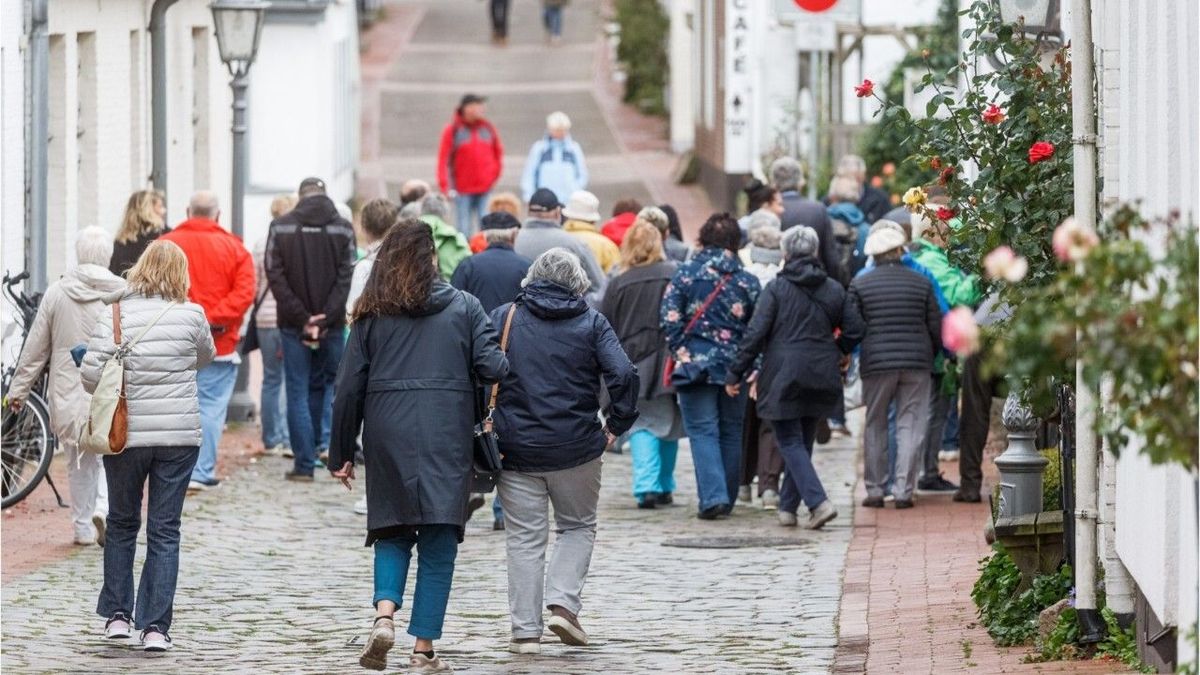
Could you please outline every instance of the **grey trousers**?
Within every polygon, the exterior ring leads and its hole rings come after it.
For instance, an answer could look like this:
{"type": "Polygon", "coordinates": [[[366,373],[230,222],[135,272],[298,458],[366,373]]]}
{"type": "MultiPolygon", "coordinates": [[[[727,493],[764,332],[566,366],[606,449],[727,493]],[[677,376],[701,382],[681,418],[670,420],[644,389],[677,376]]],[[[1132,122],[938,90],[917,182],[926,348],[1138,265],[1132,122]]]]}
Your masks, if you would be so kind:
{"type": "Polygon", "coordinates": [[[957,402],[957,396],[951,397],[942,392],[944,374],[934,373],[931,380],[930,402],[926,426],[922,441],[923,463],[922,478],[936,478],[939,474],[938,455],[942,448],[942,441],[951,405],[957,402]]]}
{"type": "Polygon", "coordinates": [[[864,401],[866,406],[864,437],[864,450],[865,460],[864,475],[868,496],[883,497],[888,475],[887,445],[888,427],[887,420],[889,403],[895,401],[896,408],[897,445],[896,474],[891,493],[897,499],[910,500],[915,489],[923,453],[922,441],[924,437],[929,413],[931,378],[927,370],[896,370],[862,375],[864,401]]]}
{"type": "Polygon", "coordinates": [[[505,515],[509,605],[513,639],[540,637],[543,632],[543,608],[557,605],[577,615],[582,607],[581,595],[590,563],[596,534],[597,508],[601,479],[602,457],[566,470],[538,473],[502,472],[498,489],[505,515]],[[548,507],[553,504],[556,540],[547,571],[546,556],[550,529],[548,507]]]}

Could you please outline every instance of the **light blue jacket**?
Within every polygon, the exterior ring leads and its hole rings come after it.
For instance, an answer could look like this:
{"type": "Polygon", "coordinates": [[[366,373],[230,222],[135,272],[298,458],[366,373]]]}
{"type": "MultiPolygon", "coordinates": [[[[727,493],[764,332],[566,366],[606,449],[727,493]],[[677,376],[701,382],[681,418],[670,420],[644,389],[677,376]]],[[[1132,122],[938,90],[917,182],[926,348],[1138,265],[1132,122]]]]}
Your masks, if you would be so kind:
{"type": "Polygon", "coordinates": [[[554,192],[560,202],[565,204],[575,191],[586,189],[588,182],[588,173],[582,148],[569,135],[560,140],[554,139],[547,135],[535,142],[531,148],[525,166],[521,182],[523,201],[527,202],[538,188],[547,188],[554,192]]]}

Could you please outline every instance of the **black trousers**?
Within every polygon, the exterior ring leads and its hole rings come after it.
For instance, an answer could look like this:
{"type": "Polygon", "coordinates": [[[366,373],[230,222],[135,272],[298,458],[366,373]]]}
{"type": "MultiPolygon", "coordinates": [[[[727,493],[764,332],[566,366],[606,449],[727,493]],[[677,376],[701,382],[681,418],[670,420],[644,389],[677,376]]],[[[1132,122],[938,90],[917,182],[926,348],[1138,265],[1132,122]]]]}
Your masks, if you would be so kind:
{"type": "Polygon", "coordinates": [[[503,38],[507,36],[508,26],[509,12],[511,0],[490,0],[490,12],[494,36],[503,38]]]}
{"type": "Polygon", "coordinates": [[[979,493],[982,482],[982,468],[983,451],[987,440],[990,422],[992,399],[1000,393],[1002,378],[995,375],[988,377],[981,372],[981,357],[977,354],[968,357],[964,364],[961,378],[962,400],[959,425],[960,447],[959,465],[961,477],[960,491],[965,494],[979,493]]]}
{"type": "Polygon", "coordinates": [[[742,469],[740,485],[751,485],[755,476],[759,477],[758,492],[760,498],[765,490],[780,491],[780,478],[785,466],[771,422],[758,418],[755,401],[747,398],[747,405],[743,427],[743,438],[742,469]]]}

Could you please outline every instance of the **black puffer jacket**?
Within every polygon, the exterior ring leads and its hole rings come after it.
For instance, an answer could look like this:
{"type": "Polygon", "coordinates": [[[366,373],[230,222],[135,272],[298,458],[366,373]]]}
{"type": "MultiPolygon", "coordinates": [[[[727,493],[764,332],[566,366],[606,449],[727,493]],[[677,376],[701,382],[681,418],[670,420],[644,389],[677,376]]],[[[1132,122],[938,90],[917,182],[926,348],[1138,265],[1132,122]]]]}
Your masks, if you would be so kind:
{"type": "MultiPolygon", "coordinates": [[[[637,418],[638,374],[607,320],[580,297],[553,283],[541,279],[528,285],[518,297],[508,344],[509,374],[502,380],[495,420],[505,469],[526,472],[555,471],[579,466],[602,455],[607,441],[598,418],[601,377],[608,391],[610,406],[605,412],[609,431],[618,436],[630,428],[637,418]]],[[[502,331],[511,302],[493,310],[492,321],[498,331],[502,331]]]]}
{"type": "Polygon", "coordinates": [[[282,328],[301,329],[312,315],[324,314],[323,327],[338,327],[345,323],[345,309],[356,258],[356,238],[351,224],[339,216],[333,201],[324,195],[312,195],[300,201],[293,210],[273,221],[270,227],[265,257],[266,270],[272,294],[276,301],[278,326],[282,328]]]}
{"type": "Polygon", "coordinates": [[[633,268],[618,275],[608,284],[601,310],[614,329],[625,351],[638,370],[640,380],[639,399],[650,399],[672,394],[674,388],[663,388],[661,375],[669,352],[664,331],[660,326],[659,313],[665,288],[670,282],[676,270],[675,264],[664,261],[633,268]]]}
{"type": "Polygon", "coordinates": [[[898,260],[882,263],[869,273],[856,277],[851,284],[849,294],[866,323],[866,334],[862,344],[860,372],[864,375],[893,370],[932,370],[935,355],[941,347],[941,315],[932,283],[923,275],[904,266],[898,260]]]}
{"type": "Polygon", "coordinates": [[[860,314],[841,285],[829,277],[815,257],[805,257],[787,262],[775,280],[769,283],[760,298],[755,313],[726,378],[726,383],[737,383],[746,376],[760,353],[765,354],[758,382],[757,412],[760,418],[778,420],[825,416],[832,412],[843,392],[839,362],[841,356],[852,351],[862,338],[865,328],[860,314]],[[835,337],[835,329],[840,329],[840,336],[835,337]]]}
{"type": "Polygon", "coordinates": [[[368,544],[418,525],[445,524],[459,527],[460,541],[472,476],[473,427],[475,423],[474,393],[476,385],[495,382],[508,372],[508,364],[498,345],[498,337],[477,299],[438,280],[433,287],[428,307],[418,314],[365,317],[354,322],[338,374],[333,411],[329,466],[332,470],[354,461],[357,436],[361,425],[364,457],[367,465],[368,544]]]}

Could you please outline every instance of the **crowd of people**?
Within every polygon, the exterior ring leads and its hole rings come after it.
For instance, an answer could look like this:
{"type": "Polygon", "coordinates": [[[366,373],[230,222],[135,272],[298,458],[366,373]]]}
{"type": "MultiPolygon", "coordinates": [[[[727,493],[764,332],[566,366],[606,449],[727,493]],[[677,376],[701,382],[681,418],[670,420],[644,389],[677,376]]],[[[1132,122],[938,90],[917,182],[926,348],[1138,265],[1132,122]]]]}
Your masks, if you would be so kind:
{"type": "Polygon", "coordinates": [[[955,491],[955,501],[980,501],[980,460],[988,423],[981,403],[996,387],[968,362],[961,426],[963,487],[940,476],[944,429],[960,408],[946,372],[940,324],[948,308],[981,304],[979,279],[954,267],[946,251],[947,233],[959,223],[911,216],[864,182],[865,168],[859,157],[843,158],[824,203],[805,198],[802,165],[787,156],[771,164],[767,181],[748,184],[746,215],[712,214],[688,243],[674,208],[620,199],[605,220],[565,113],[552,113],[526,164],[519,196],[493,192],[501,171],[502,146],[478,96],[466,95],[442,137],[436,186],[415,178],[401,185],[399,203],[383,197],[364,203],[355,217],[314,177],[272,202],[269,233],[250,249],[221,226],[218,198],[205,190],[191,196],[185,221],[167,229],[162,195],[149,190],[132,194],[116,240],[98,227],[79,232],[77,265],[47,291],[9,394],[17,406],[47,362],[51,363],[51,418],[69,456],[75,541],[104,545],[104,584],[97,607],[111,639],[141,631],[146,650],[168,650],[184,496],[218,486],[217,451],[240,362],[253,349],[262,353],[262,440],[264,449],[293,459],[285,480],[309,484],[320,467],[350,487],[360,463],[367,467],[365,494],[353,508],[366,516],[367,543],[374,551],[376,620],[359,660],[364,667],[384,670],[414,550],[419,569],[408,629],[415,640],[409,663],[418,672],[450,669],[433,648],[442,631],[457,551],[468,519],[486,500],[475,489],[475,425],[493,421],[503,461],[493,502],[494,528],[505,531],[513,653],[538,653],[544,627],[572,646],[589,643],[578,614],[596,535],[602,455],[629,450],[634,474],[629,490],[638,509],[654,509],[675,503],[678,443],[689,439],[700,520],[724,520],[740,504],[776,511],[780,526],[816,529],[838,517],[813,461],[814,448],[834,434],[848,435],[846,407],[864,405],[865,507],[912,508],[918,491],[955,491]],[[126,452],[80,458],[73,442],[106,362],[123,359],[129,424],[126,452]],[[147,482],[148,553],[136,599],[131,575],[147,482]],[[79,369],[70,364],[73,347],[87,344],[79,369]],[[861,379],[861,397],[847,396],[847,379],[861,379]],[[558,541],[546,560],[550,528],[558,541]]]}

